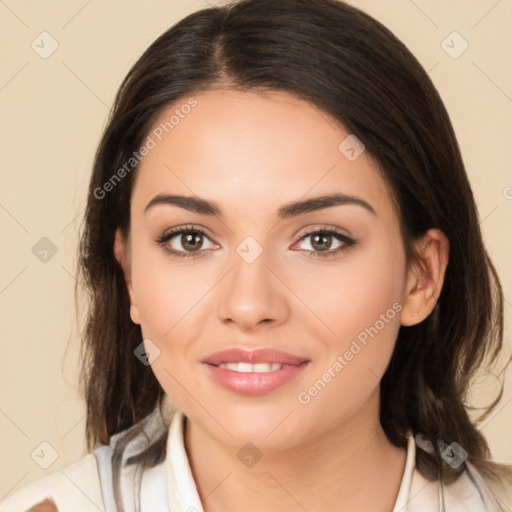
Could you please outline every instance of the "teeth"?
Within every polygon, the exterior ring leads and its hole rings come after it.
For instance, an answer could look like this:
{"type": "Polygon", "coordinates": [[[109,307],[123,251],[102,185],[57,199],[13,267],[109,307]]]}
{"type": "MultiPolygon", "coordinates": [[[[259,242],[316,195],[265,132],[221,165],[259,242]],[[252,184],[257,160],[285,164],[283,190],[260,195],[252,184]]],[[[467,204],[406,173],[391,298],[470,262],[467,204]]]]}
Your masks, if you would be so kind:
{"type": "Polygon", "coordinates": [[[235,371],[242,372],[252,372],[252,367],[253,365],[249,363],[238,363],[237,366],[237,370],[235,371]]]}
{"type": "Polygon", "coordinates": [[[222,368],[243,373],[248,372],[262,373],[276,370],[280,369],[284,366],[279,363],[260,363],[254,364],[242,362],[238,363],[222,363],[217,366],[220,368],[222,368]]]}

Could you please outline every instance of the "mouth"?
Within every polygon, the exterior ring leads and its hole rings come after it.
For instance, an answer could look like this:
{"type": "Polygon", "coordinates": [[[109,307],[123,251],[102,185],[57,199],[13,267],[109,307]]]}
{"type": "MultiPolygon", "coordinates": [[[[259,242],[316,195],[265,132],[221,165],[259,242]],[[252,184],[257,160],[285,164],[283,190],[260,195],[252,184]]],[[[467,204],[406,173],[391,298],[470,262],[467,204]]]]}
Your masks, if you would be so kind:
{"type": "Polygon", "coordinates": [[[235,393],[248,396],[254,396],[267,394],[294,380],[310,365],[310,359],[271,349],[248,350],[240,348],[231,348],[213,354],[201,362],[206,369],[209,376],[219,385],[235,393]]]}
{"type": "Polygon", "coordinates": [[[274,363],[266,362],[253,364],[249,363],[241,362],[236,362],[232,363],[222,363],[218,365],[212,365],[219,368],[234,371],[241,373],[265,373],[286,368],[292,367],[297,365],[290,365],[279,363],[274,363]]]}
{"type": "MultiPolygon", "coordinates": [[[[282,365],[295,366],[309,360],[308,358],[281,351],[271,348],[262,348],[254,350],[247,349],[240,347],[232,347],[214,353],[205,358],[202,362],[216,366],[224,364],[235,364],[240,365],[249,364],[252,366],[256,366],[260,364],[273,365],[279,364],[282,365]]],[[[250,368],[247,366],[242,366],[242,371],[250,371],[243,368],[250,368]]],[[[276,366],[274,369],[278,369],[276,366]]]]}

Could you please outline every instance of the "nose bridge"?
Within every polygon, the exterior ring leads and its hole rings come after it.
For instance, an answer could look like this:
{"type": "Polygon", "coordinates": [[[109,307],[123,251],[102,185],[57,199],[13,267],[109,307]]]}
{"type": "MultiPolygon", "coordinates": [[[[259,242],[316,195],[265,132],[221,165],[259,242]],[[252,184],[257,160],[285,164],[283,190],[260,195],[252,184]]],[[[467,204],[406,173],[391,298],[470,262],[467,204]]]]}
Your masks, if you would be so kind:
{"type": "Polygon", "coordinates": [[[235,249],[231,262],[231,271],[226,278],[226,282],[222,289],[222,296],[219,302],[218,316],[224,321],[229,320],[245,328],[249,328],[265,321],[281,321],[287,309],[283,290],[283,286],[270,269],[272,265],[271,251],[258,242],[254,236],[247,236],[235,249]]]}

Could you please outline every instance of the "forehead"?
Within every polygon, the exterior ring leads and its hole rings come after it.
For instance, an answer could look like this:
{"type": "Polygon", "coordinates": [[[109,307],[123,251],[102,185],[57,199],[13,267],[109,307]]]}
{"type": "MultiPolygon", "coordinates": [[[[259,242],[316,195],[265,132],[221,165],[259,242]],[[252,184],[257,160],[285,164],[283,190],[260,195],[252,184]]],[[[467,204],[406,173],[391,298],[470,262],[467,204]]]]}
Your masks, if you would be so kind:
{"type": "Polygon", "coordinates": [[[266,205],[277,210],[281,204],[300,198],[331,193],[342,193],[359,197],[368,202],[381,214],[390,214],[391,200],[377,166],[364,152],[354,160],[354,152],[346,154],[346,144],[353,145],[348,132],[330,116],[310,103],[283,92],[260,93],[229,90],[215,90],[195,94],[180,99],[163,111],[148,134],[153,147],[143,159],[139,167],[133,195],[134,209],[143,210],[149,200],[159,193],[176,193],[212,199],[239,214],[266,205]]]}

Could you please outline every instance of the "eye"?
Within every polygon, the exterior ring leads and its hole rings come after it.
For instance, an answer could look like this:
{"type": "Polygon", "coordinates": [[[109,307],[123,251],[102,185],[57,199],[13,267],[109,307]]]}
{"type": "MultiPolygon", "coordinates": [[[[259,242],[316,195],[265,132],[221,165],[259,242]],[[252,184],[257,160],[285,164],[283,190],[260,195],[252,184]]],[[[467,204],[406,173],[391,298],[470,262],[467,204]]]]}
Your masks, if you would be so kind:
{"type": "Polygon", "coordinates": [[[177,257],[192,258],[201,256],[204,250],[202,246],[205,240],[206,239],[210,240],[206,233],[202,229],[189,226],[178,228],[166,232],[154,241],[161,245],[166,252],[177,257]]]}
{"type": "MultiPolygon", "coordinates": [[[[186,226],[167,231],[155,240],[168,254],[182,258],[196,258],[204,255],[203,242],[210,239],[207,234],[202,229],[191,226],[186,226]]],[[[301,251],[309,253],[309,257],[323,257],[332,256],[348,249],[357,244],[354,240],[337,230],[332,228],[322,228],[306,233],[300,238],[299,243],[311,238],[311,240],[308,245],[313,249],[300,249],[301,251]],[[333,239],[338,242],[338,246],[332,249],[333,239]]]]}
{"type": "Polygon", "coordinates": [[[332,256],[348,249],[356,244],[355,241],[346,235],[333,228],[324,228],[311,231],[302,236],[299,242],[301,242],[309,238],[311,238],[309,245],[313,250],[305,249],[305,251],[310,253],[309,257],[321,257],[332,256]],[[334,238],[339,244],[334,250],[331,250],[334,238]]]}

